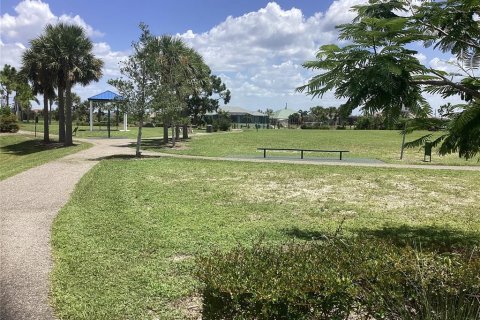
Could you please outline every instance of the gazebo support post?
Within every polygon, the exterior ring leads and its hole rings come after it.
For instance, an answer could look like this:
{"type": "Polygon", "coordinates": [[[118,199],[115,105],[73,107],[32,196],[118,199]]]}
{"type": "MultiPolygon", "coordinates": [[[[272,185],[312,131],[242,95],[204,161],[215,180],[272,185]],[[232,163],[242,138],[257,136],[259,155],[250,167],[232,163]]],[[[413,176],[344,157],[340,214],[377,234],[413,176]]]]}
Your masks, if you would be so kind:
{"type": "Polygon", "coordinates": [[[91,100],[89,104],[90,106],[90,131],[93,131],[93,103],[91,100]]]}
{"type": "Polygon", "coordinates": [[[110,109],[108,109],[107,127],[108,134],[108,138],[112,137],[111,136],[110,128],[111,122],[110,124],[111,118],[110,120],[111,114],[110,109]]]}

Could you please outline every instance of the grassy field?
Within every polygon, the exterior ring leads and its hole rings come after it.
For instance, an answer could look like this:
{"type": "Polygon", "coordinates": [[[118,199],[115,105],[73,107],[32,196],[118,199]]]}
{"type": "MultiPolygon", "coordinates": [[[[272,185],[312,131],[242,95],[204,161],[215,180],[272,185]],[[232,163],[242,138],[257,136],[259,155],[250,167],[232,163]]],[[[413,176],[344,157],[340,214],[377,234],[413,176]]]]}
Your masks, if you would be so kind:
{"type": "MultiPolygon", "coordinates": [[[[401,142],[402,138],[398,131],[350,130],[285,130],[249,130],[241,132],[236,132],[205,134],[194,136],[188,141],[181,144],[181,148],[174,150],[167,148],[158,149],[158,141],[146,139],[143,148],[158,151],[193,155],[212,156],[262,156],[262,151],[256,151],[257,147],[300,148],[341,150],[349,150],[345,157],[357,158],[376,159],[389,163],[425,164],[423,160],[423,149],[406,149],[403,162],[399,160],[401,142]]],[[[432,162],[427,164],[456,165],[480,165],[478,158],[467,161],[461,159],[456,155],[440,156],[433,150],[432,155],[432,162]]],[[[307,157],[323,157],[336,158],[339,154],[331,154],[309,153],[307,157]]],[[[271,156],[284,156],[299,157],[298,153],[271,152],[271,156]]],[[[408,135],[406,141],[413,140],[429,132],[416,132],[408,135]]]]}
{"type": "MultiPolygon", "coordinates": [[[[196,318],[200,303],[193,276],[194,257],[216,248],[226,250],[240,243],[248,245],[260,240],[266,243],[281,243],[316,239],[341,227],[345,234],[355,233],[438,246],[448,243],[478,242],[480,238],[480,172],[334,167],[264,163],[242,163],[169,159],[151,159],[142,161],[120,160],[102,161],[81,180],[71,199],[55,219],[52,238],[55,264],[52,276],[54,308],[61,319],[175,319],[196,318]]],[[[230,139],[231,135],[213,135],[210,139],[230,139]]],[[[244,137],[253,137],[256,132],[247,132],[244,137]]]]}
{"type": "Polygon", "coordinates": [[[78,144],[74,146],[66,148],[58,144],[45,145],[42,141],[32,136],[12,134],[0,135],[0,180],[4,179],[31,168],[79,151],[87,148],[91,145],[87,143],[78,144]]]}
{"type": "MultiPolygon", "coordinates": [[[[97,127],[99,126],[94,126],[91,132],[89,126],[80,126],[75,136],[79,138],[102,137],[108,137],[107,127],[105,126],[97,127]]],[[[119,131],[123,129],[123,123],[118,127],[111,125],[111,137],[120,138],[125,138],[136,139],[138,132],[138,128],[134,127],[129,127],[129,131],[119,131]]],[[[159,137],[163,136],[163,127],[157,127],[153,128],[142,128],[142,136],[146,138],[159,137]]],[[[21,130],[30,131],[35,131],[35,125],[32,121],[31,123],[21,123],[20,126],[21,130]]],[[[50,127],[50,133],[57,135],[58,133],[58,123],[54,121],[50,127]]],[[[37,125],[37,133],[43,133],[43,122],[39,121],[37,125]]],[[[73,128],[77,127],[74,123],[73,128]]]]}

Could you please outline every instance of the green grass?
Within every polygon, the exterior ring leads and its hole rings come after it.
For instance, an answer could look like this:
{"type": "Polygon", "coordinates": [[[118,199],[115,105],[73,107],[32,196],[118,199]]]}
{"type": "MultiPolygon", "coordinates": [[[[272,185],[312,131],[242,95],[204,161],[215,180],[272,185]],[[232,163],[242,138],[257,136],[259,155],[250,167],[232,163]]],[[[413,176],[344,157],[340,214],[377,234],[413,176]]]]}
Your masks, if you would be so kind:
{"type": "MultiPolygon", "coordinates": [[[[81,138],[85,138],[108,137],[108,132],[106,126],[100,126],[102,127],[94,126],[91,132],[89,126],[80,126],[76,134],[76,137],[81,138]]],[[[118,128],[112,124],[111,129],[111,137],[137,139],[138,129],[137,127],[129,127],[127,132],[119,130],[123,130],[123,123],[121,123],[118,128]]],[[[146,138],[159,137],[163,136],[163,127],[147,128],[144,127],[142,130],[142,136],[146,138]]],[[[27,131],[35,131],[35,125],[33,122],[29,123],[20,123],[20,129],[27,131]]],[[[50,133],[56,135],[58,134],[58,122],[53,122],[50,128],[50,133]]],[[[37,125],[37,132],[43,133],[43,122],[39,121],[37,125]]],[[[73,128],[77,127],[73,123],[73,128]]]]}
{"type": "Polygon", "coordinates": [[[7,135],[0,135],[0,180],[4,179],[31,168],[82,150],[90,147],[91,145],[87,143],[77,144],[71,147],[66,148],[57,143],[53,143],[45,145],[41,140],[28,135],[9,134],[7,135]]]}
{"type": "Polygon", "coordinates": [[[52,275],[54,308],[61,319],[181,319],[195,316],[199,303],[196,282],[192,276],[195,256],[206,253],[215,248],[227,250],[240,243],[248,245],[261,239],[266,243],[284,243],[290,241],[308,241],[334,231],[341,225],[345,234],[358,233],[410,242],[416,240],[425,245],[440,246],[444,244],[478,242],[480,238],[480,172],[334,167],[264,163],[248,163],[162,159],[140,161],[122,160],[102,161],[81,180],[71,199],[56,218],[53,228],[54,268],[52,275]]]}
{"type": "MultiPolygon", "coordinates": [[[[467,161],[460,159],[457,155],[439,156],[434,149],[431,163],[423,163],[423,150],[415,149],[405,149],[405,156],[403,161],[399,161],[401,141],[402,138],[398,131],[352,130],[304,130],[284,129],[282,130],[248,130],[241,132],[217,133],[195,136],[190,140],[184,143],[184,148],[177,150],[166,148],[159,149],[156,142],[148,139],[144,141],[144,148],[158,151],[193,155],[212,156],[262,156],[262,151],[257,151],[256,147],[299,148],[322,149],[338,150],[342,149],[351,151],[344,157],[375,159],[390,163],[425,164],[458,165],[480,165],[478,158],[467,161]]],[[[270,156],[284,156],[299,157],[298,153],[290,153],[272,152],[270,156]]],[[[406,141],[410,141],[427,133],[428,132],[417,132],[408,135],[406,141]]],[[[315,157],[319,156],[336,158],[339,154],[323,154],[311,153],[306,157],[315,157]]]]}

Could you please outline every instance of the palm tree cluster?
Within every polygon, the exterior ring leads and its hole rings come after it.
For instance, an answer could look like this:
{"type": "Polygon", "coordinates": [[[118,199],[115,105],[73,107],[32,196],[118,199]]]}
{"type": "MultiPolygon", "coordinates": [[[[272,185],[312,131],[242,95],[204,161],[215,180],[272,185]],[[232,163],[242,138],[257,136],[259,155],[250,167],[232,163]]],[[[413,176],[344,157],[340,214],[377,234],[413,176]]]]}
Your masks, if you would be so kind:
{"type": "MultiPolygon", "coordinates": [[[[103,62],[92,54],[93,44],[81,27],[63,23],[54,25],[47,25],[43,33],[38,37],[30,41],[30,48],[23,53],[21,73],[31,82],[34,93],[43,95],[43,103],[45,119],[48,112],[49,102],[57,96],[59,117],[59,141],[63,142],[65,146],[73,145],[72,136],[72,88],[75,84],[86,85],[93,81],[98,81],[102,75],[103,62]]],[[[49,142],[49,122],[44,120],[44,141],[49,142]]]]}
{"type": "Polygon", "coordinates": [[[140,149],[142,129],[146,114],[154,111],[163,122],[164,132],[164,142],[168,143],[168,127],[172,127],[172,145],[175,146],[175,139],[178,134],[175,129],[180,125],[184,125],[184,137],[186,132],[185,124],[189,121],[191,115],[200,112],[200,103],[207,110],[211,105],[215,106],[215,101],[209,99],[214,92],[218,94],[227,102],[230,98],[230,93],[217,77],[212,77],[210,69],[205,63],[201,55],[187,45],[181,38],[169,35],[155,36],[151,34],[147,26],[142,23],[140,27],[142,33],[138,41],[133,43],[133,54],[126,60],[122,62],[120,70],[122,74],[122,78],[109,80],[110,84],[116,87],[123,97],[123,107],[138,120],[139,127],[137,139],[137,156],[140,156],[140,149]]]}

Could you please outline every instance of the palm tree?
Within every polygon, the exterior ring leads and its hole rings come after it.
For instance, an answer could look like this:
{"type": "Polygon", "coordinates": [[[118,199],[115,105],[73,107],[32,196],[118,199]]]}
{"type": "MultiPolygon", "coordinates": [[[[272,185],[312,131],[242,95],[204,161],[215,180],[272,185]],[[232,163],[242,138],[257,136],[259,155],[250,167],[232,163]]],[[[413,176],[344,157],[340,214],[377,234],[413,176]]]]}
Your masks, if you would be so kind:
{"type": "Polygon", "coordinates": [[[103,62],[92,54],[93,45],[90,39],[86,35],[85,31],[79,26],[60,23],[54,26],[48,24],[45,30],[45,34],[49,55],[50,53],[50,68],[56,71],[58,82],[59,120],[60,123],[59,134],[62,140],[62,130],[64,134],[64,143],[67,147],[73,144],[72,137],[72,97],[71,90],[73,85],[78,83],[84,86],[93,81],[98,81],[102,75],[103,62]]]}
{"type": "Polygon", "coordinates": [[[34,94],[42,94],[43,96],[44,137],[44,142],[49,143],[49,101],[55,98],[55,94],[54,87],[56,74],[49,69],[49,58],[46,53],[45,42],[46,41],[44,35],[30,41],[31,47],[24,52],[22,56],[22,68],[20,73],[24,75],[32,84],[34,94]]]}
{"type": "MultiPolygon", "coordinates": [[[[192,49],[188,47],[182,39],[168,35],[164,35],[156,39],[154,44],[157,55],[157,62],[160,81],[160,88],[157,98],[164,117],[164,129],[169,123],[172,127],[172,145],[175,146],[175,125],[179,122],[185,121],[186,115],[181,113],[187,108],[186,99],[193,94],[205,87],[205,82],[210,81],[210,69],[204,62],[202,56],[192,49]]],[[[168,140],[168,131],[164,131],[164,140],[168,140]]]]}

